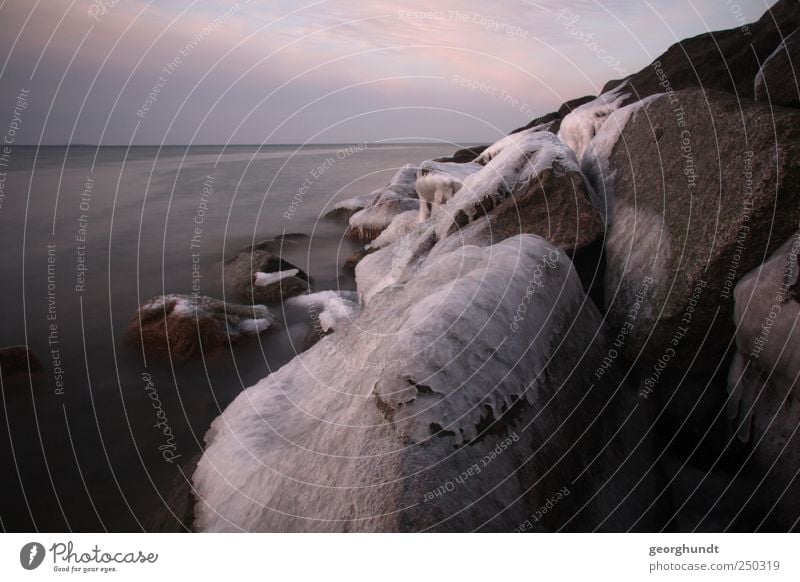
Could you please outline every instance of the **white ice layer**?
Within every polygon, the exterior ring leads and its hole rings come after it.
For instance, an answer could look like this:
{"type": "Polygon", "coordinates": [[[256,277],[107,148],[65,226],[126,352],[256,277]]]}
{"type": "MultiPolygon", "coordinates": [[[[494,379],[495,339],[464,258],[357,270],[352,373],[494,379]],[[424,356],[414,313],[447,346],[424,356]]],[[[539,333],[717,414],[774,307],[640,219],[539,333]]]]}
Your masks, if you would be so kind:
{"type": "Polygon", "coordinates": [[[267,273],[261,272],[256,272],[255,275],[254,284],[261,287],[268,286],[287,278],[296,276],[300,271],[297,269],[289,269],[287,270],[267,273]]]}
{"type": "Polygon", "coordinates": [[[418,222],[419,213],[413,209],[400,214],[395,217],[387,228],[371,243],[366,245],[367,249],[379,249],[388,246],[415,229],[418,222]]]}
{"type": "Polygon", "coordinates": [[[576,108],[563,119],[557,136],[573,150],[578,161],[582,161],[585,153],[590,143],[600,129],[606,122],[611,114],[619,108],[624,100],[630,97],[630,93],[623,92],[626,82],[614,89],[603,94],[595,99],[576,108]]]}
{"type": "Polygon", "coordinates": [[[395,216],[407,210],[418,209],[418,203],[415,186],[416,182],[417,168],[407,164],[395,174],[387,186],[373,193],[375,197],[372,203],[355,213],[349,220],[350,228],[359,231],[370,231],[381,230],[389,225],[395,216]]]}
{"type": "Polygon", "coordinates": [[[242,305],[227,303],[221,300],[203,296],[194,296],[175,294],[169,294],[156,297],[142,305],[139,311],[143,314],[153,310],[162,310],[167,303],[173,303],[173,309],[167,314],[167,318],[174,317],[181,318],[212,317],[223,323],[229,336],[233,339],[240,335],[257,335],[270,327],[276,322],[276,318],[271,314],[266,306],[260,305],[242,305]]]}
{"type": "Polygon", "coordinates": [[[534,178],[543,171],[558,165],[560,171],[579,171],[579,166],[572,150],[556,136],[550,132],[527,130],[503,138],[482,153],[477,160],[486,164],[480,171],[472,173],[464,178],[462,187],[448,203],[438,221],[437,232],[439,239],[443,239],[451,232],[454,219],[460,212],[465,213],[470,223],[480,212],[481,207],[490,198],[500,201],[510,196],[523,188],[534,178]]]}
{"type": "Polygon", "coordinates": [[[312,308],[316,311],[321,329],[326,332],[337,329],[342,325],[351,321],[359,312],[358,294],[350,291],[335,291],[329,290],[293,297],[286,300],[286,304],[307,308],[312,308]]]}
{"type": "Polygon", "coordinates": [[[420,201],[420,207],[419,222],[423,221],[430,217],[434,209],[438,209],[455,195],[462,186],[464,180],[467,176],[483,169],[482,164],[427,161],[421,164],[417,174],[416,188],[420,201]]]}
{"type": "MultiPolygon", "coordinates": [[[[495,447],[476,440],[487,413],[497,418],[519,397],[533,406],[544,406],[545,369],[553,348],[552,339],[559,337],[571,324],[584,299],[581,284],[568,258],[542,238],[523,234],[486,248],[467,246],[441,256],[423,266],[409,282],[386,288],[369,303],[353,323],[330,335],[242,394],[214,421],[206,436],[206,449],[194,475],[197,498],[195,528],[205,531],[301,531],[305,530],[400,529],[398,521],[410,513],[401,509],[418,505],[424,491],[413,492],[414,487],[436,486],[459,474],[452,447],[474,443],[473,456],[495,447]]],[[[445,516],[455,512],[462,496],[454,495],[439,501],[445,516]]],[[[504,473],[513,471],[509,455],[495,461],[504,473]]],[[[488,518],[500,510],[478,503],[475,512],[487,506],[488,518]]],[[[483,487],[478,478],[466,487],[483,487]]],[[[503,485],[514,488],[514,478],[503,485]]]]}

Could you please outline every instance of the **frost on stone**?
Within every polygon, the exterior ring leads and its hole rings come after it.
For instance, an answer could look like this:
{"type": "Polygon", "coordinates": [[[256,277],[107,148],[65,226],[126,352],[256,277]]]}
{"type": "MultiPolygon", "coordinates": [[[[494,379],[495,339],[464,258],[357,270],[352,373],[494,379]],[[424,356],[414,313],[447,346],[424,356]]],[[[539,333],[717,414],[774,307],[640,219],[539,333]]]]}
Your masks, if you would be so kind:
{"type": "Polygon", "coordinates": [[[294,297],[287,300],[287,305],[302,307],[315,313],[323,332],[327,332],[339,328],[339,326],[350,322],[359,312],[358,294],[351,291],[336,291],[328,290],[294,297]]]}
{"type": "Polygon", "coordinates": [[[623,82],[620,86],[599,96],[595,99],[576,108],[563,119],[557,136],[573,150],[578,161],[582,161],[591,141],[606,122],[611,114],[618,109],[625,100],[630,97],[630,93],[622,92],[627,84],[623,82]]]}
{"type": "Polygon", "coordinates": [[[416,192],[416,186],[417,166],[406,165],[395,174],[388,185],[374,193],[375,195],[373,202],[361,210],[352,215],[349,220],[348,236],[358,240],[369,241],[377,237],[392,221],[397,215],[409,210],[416,210],[420,207],[416,192]]]}
{"type": "Polygon", "coordinates": [[[452,234],[459,228],[490,212],[496,206],[523,189],[544,170],[551,168],[563,173],[579,171],[579,166],[571,149],[552,133],[528,130],[504,137],[484,151],[476,161],[485,164],[482,169],[467,176],[458,192],[446,205],[436,227],[437,236],[441,240],[452,234]]]}
{"type": "MultiPolygon", "coordinates": [[[[581,309],[585,298],[569,259],[542,238],[522,234],[487,248],[465,246],[425,264],[407,283],[389,287],[373,297],[351,325],[345,326],[238,396],[213,423],[206,436],[207,447],[194,475],[197,499],[195,528],[207,531],[277,531],[365,529],[396,529],[409,491],[426,481],[438,485],[460,464],[437,465],[438,455],[464,447],[473,455],[489,452],[496,444],[483,444],[481,426],[521,401],[535,408],[543,406],[555,388],[549,384],[548,358],[581,309]],[[429,467],[427,474],[412,475],[429,467]],[[362,514],[371,521],[357,521],[362,514]]],[[[456,519],[480,520],[469,511],[488,512],[488,519],[498,511],[490,497],[456,519]]],[[[497,500],[522,495],[511,479],[497,500]]],[[[460,495],[442,501],[443,511],[457,512],[460,495]]],[[[503,472],[513,471],[510,454],[496,461],[503,472]]],[[[488,482],[477,479],[469,486],[479,493],[488,482]]]]}
{"type": "Polygon", "coordinates": [[[254,286],[264,287],[280,281],[284,279],[298,275],[299,270],[295,268],[286,270],[268,273],[260,272],[256,272],[254,275],[254,286]]]}

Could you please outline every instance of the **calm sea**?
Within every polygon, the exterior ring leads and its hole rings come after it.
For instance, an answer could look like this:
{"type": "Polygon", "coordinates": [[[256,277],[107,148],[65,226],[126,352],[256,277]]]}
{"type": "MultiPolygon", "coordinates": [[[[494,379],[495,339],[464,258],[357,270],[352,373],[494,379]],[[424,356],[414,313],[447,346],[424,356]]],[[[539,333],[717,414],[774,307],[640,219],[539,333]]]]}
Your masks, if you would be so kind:
{"type": "Polygon", "coordinates": [[[222,298],[221,262],[242,247],[284,233],[309,234],[308,242],[293,246],[285,258],[309,272],[317,289],[355,289],[354,280],[340,267],[356,246],[343,238],[344,224],[322,218],[336,201],[369,192],[385,184],[400,166],[452,153],[453,145],[421,145],[213,147],[78,147],[14,148],[0,164],[0,347],[27,343],[45,369],[30,382],[7,379],[2,386],[0,527],[8,531],[110,531],[150,529],[181,509],[174,498],[201,449],[208,425],[238,393],[292,359],[307,331],[306,314],[273,308],[285,323],[217,358],[180,365],[143,358],[141,352],[123,341],[128,322],[139,305],[156,294],[192,292],[193,254],[199,258],[202,294],[222,298]],[[165,437],[156,424],[166,418],[174,435],[175,462],[167,463],[162,455],[165,437]],[[157,392],[160,409],[154,408],[151,392],[157,392]]]}

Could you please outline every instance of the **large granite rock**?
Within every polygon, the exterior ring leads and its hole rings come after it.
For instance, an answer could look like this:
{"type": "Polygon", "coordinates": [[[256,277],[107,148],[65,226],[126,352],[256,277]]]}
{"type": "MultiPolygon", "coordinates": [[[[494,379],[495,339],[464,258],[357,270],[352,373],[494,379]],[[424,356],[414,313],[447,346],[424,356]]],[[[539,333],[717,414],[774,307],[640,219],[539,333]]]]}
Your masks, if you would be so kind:
{"type": "MultiPolygon", "coordinates": [[[[689,90],[652,100],[645,113],[631,118],[612,152],[608,165],[613,177],[612,215],[606,245],[607,262],[605,296],[611,328],[627,330],[621,353],[637,365],[644,398],[658,391],[665,398],[692,373],[700,373],[704,381],[726,367],[726,355],[732,343],[733,287],[739,279],[772,252],[797,228],[800,205],[800,113],[789,109],[773,110],[766,104],[742,103],[729,94],[689,90]]],[[[692,408],[696,388],[684,388],[678,401],[692,408]]]]}
{"type": "Polygon", "coordinates": [[[798,86],[798,74],[800,74],[800,27],[786,38],[767,59],[763,64],[756,76],[754,90],[756,100],[768,100],[775,105],[794,107],[800,106],[800,86],[798,86]]]}

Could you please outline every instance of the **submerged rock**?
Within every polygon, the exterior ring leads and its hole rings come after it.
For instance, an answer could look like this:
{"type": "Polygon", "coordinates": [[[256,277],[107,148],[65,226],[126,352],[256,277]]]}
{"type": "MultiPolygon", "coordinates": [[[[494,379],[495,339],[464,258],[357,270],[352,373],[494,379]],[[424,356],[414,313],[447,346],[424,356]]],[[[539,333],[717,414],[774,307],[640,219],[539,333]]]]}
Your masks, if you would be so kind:
{"type": "Polygon", "coordinates": [[[800,400],[798,392],[800,381],[800,264],[800,232],[797,232],[765,263],[744,276],[735,288],[736,353],[727,379],[731,397],[728,407],[732,428],[741,440],[750,445],[759,473],[767,476],[763,484],[761,496],[769,496],[769,502],[778,504],[774,517],[788,529],[800,513],[800,481],[790,486],[800,470],[800,439],[796,434],[800,425],[800,400]]]}
{"type": "Polygon", "coordinates": [[[0,372],[5,380],[14,377],[21,377],[41,372],[43,371],[41,363],[37,356],[27,346],[21,345],[17,345],[0,348],[0,372]]]}
{"type": "Polygon", "coordinates": [[[245,337],[254,337],[273,325],[277,321],[263,305],[244,306],[229,303],[209,297],[173,294],[155,297],[140,307],[131,319],[127,331],[128,342],[142,346],[147,353],[156,353],[178,361],[185,361],[203,354],[208,355],[218,351],[231,342],[236,342],[245,337]]]}
{"type": "Polygon", "coordinates": [[[197,496],[194,528],[204,531],[510,531],[528,527],[542,506],[551,508],[535,529],[651,528],[647,508],[654,493],[647,473],[651,460],[647,438],[635,438],[636,450],[625,449],[623,436],[640,424],[635,415],[627,425],[620,421],[633,410],[619,381],[594,382],[594,374],[608,347],[596,336],[603,323],[594,305],[586,300],[568,257],[541,238],[524,234],[485,249],[469,246],[430,259],[407,284],[388,287],[375,296],[357,318],[239,396],[212,425],[206,436],[207,447],[193,478],[197,496]],[[637,496],[629,496],[633,482],[638,482],[637,496]]]}
{"type": "Polygon", "coordinates": [[[798,86],[797,72],[800,72],[800,27],[782,41],[776,49],[762,65],[755,78],[754,91],[756,100],[768,100],[774,105],[800,107],[800,86],[798,86]]]}
{"type": "Polygon", "coordinates": [[[278,303],[286,298],[306,292],[309,288],[310,282],[307,273],[280,257],[287,240],[278,238],[265,241],[244,249],[224,263],[224,278],[226,290],[231,290],[240,300],[255,303],[278,303]]]}

